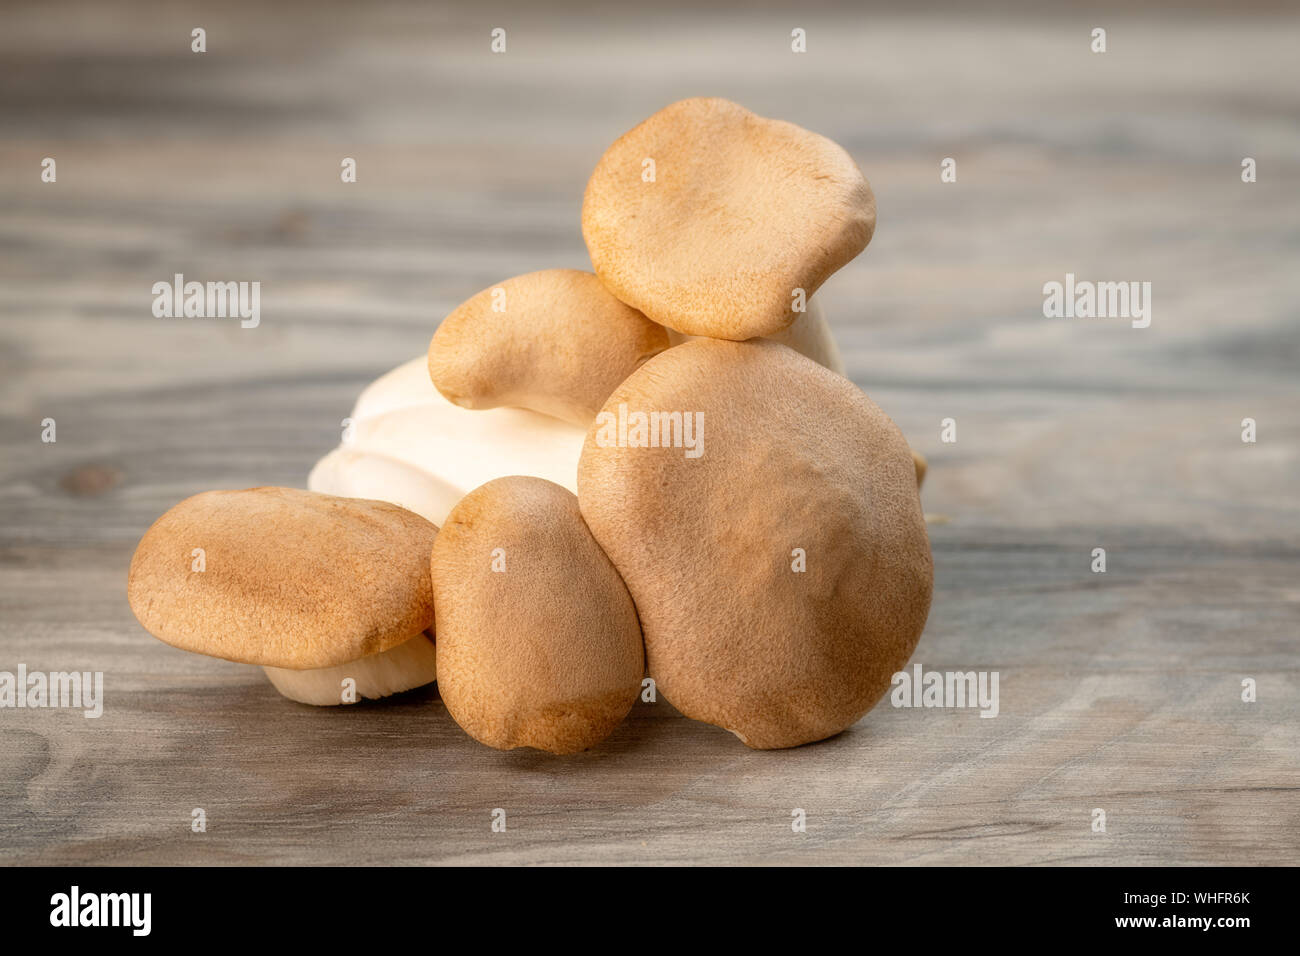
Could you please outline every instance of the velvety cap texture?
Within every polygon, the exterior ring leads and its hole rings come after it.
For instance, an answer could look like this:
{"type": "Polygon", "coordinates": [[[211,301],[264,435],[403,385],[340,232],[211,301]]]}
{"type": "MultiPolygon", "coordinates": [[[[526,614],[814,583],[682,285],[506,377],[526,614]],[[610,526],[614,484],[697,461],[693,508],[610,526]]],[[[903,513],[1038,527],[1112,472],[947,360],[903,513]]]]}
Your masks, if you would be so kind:
{"type": "Polygon", "coordinates": [[[651,319],[684,334],[740,340],[769,335],[789,326],[799,314],[792,310],[796,288],[810,298],[825,280],[864,249],[875,229],[875,200],[869,185],[850,156],[833,141],[787,122],[763,118],[726,99],[695,97],[666,107],[617,140],[600,159],[586,187],[582,213],[583,233],[596,274],[615,295],[651,319]]]}
{"type": "Polygon", "coordinates": [[[510,278],[475,295],[448,314],[432,338],[428,355],[430,378],[446,399],[465,408],[484,409],[506,406],[528,408],[587,427],[614,388],[641,363],[669,346],[667,331],[609,293],[594,274],[570,269],[551,269],[510,278]]]}
{"type": "Polygon", "coordinates": [[[629,422],[626,441],[612,432],[603,413],[588,434],[577,473],[580,507],[588,526],[627,584],[640,615],[650,674],[662,695],[687,716],[726,727],[754,748],[789,747],[831,736],[856,722],[888,689],[892,675],[906,663],[926,622],[934,574],[912,455],[896,425],[851,382],[776,342],[696,339],[674,347],[646,363],[614,392],[604,410],[629,422]],[[634,414],[678,412],[693,423],[694,449],[672,442],[660,419],[657,447],[645,447],[634,414]]]}
{"type": "Polygon", "coordinates": [[[493,480],[468,494],[451,512],[435,543],[430,562],[437,606],[438,674],[440,693],[453,719],[475,739],[499,749],[527,746],[556,753],[573,753],[593,746],[609,734],[634,704],[644,675],[644,655],[635,607],[620,577],[587,528],[572,492],[537,477],[510,477],[493,480]]]}
{"type": "Polygon", "coordinates": [[[128,600],[140,623],[156,637],[179,648],[239,662],[291,669],[319,668],[342,664],[394,647],[434,625],[433,597],[427,562],[438,529],[430,522],[393,504],[277,487],[263,487],[237,491],[212,491],[190,497],[163,514],[144,535],[133,558],[128,577],[128,600]]]}

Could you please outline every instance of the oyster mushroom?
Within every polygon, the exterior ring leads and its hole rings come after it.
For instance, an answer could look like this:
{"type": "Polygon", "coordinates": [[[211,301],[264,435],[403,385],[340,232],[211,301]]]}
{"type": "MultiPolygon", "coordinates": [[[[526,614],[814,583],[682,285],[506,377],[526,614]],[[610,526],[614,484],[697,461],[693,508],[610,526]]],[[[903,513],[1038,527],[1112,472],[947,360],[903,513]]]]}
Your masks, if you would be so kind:
{"type": "Polygon", "coordinates": [[[127,589],[129,604],[141,624],[157,638],[178,648],[237,662],[262,666],[277,690],[291,699],[321,705],[345,703],[345,690],[354,689],[357,697],[380,697],[428,684],[436,678],[433,597],[426,564],[438,528],[419,516],[386,502],[342,498],[294,489],[267,487],[235,491],[211,491],[188,498],[167,511],[146,531],[131,561],[127,589]]]}
{"type": "Polygon", "coordinates": [[[601,157],[587,185],[582,208],[582,230],[596,274],[614,295],[656,322],[685,334],[739,340],[778,333],[796,321],[795,303],[810,298],[826,279],[867,247],[875,227],[875,200],[867,181],[847,153],[833,141],[787,122],[763,118],[723,98],[694,98],[669,105],[618,139],[601,157]],[[653,161],[654,177],[646,176],[647,160],[653,161]]]}
{"type": "Polygon", "coordinates": [[[667,331],[610,294],[594,274],[570,269],[551,269],[510,278],[471,297],[446,317],[433,336],[428,353],[429,374],[438,391],[455,404],[471,410],[509,406],[528,408],[587,428],[612,390],[644,361],[669,346],[667,331]]]}
{"type": "Polygon", "coordinates": [[[497,749],[532,747],[560,755],[591,748],[610,734],[635,702],[644,674],[644,654],[636,611],[621,578],[588,530],[572,493],[554,483],[531,477],[505,477],[473,490],[452,511],[434,543],[431,559],[439,645],[439,690],[451,716],[474,738],[497,749]]]}
{"type": "Polygon", "coordinates": [[[891,677],[906,663],[925,624],[934,572],[912,456],[896,425],[852,383],[778,343],[699,339],[674,347],[647,362],[612,394],[605,409],[654,410],[697,416],[706,440],[692,452],[673,442],[614,441],[595,426],[588,434],[577,472],[580,508],[592,533],[625,581],[640,616],[650,675],[664,696],[686,716],[722,726],[756,749],[790,747],[832,736],[858,721],[888,689],[891,677]]]}

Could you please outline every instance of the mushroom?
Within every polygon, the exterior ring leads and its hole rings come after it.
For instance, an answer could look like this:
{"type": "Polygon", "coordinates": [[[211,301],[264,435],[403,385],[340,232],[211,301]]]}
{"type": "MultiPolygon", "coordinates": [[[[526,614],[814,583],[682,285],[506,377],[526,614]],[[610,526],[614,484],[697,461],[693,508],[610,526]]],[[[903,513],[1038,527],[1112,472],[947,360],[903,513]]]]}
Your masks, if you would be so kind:
{"type": "MultiPolygon", "coordinates": [[[[841,375],[845,375],[846,371],[841,355],[818,300],[809,300],[809,309],[784,330],[764,338],[787,346],[827,368],[841,375]]],[[[927,460],[918,452],[912,450],[917,486],[922,485],[927,469],[927,460]]],[[[695,338],[669,328],[668,332],[671,344],[675,346],[695,338]]]]}
{"type": "Polygon", "coordinates": [[[492,479],[512,474],[531,475],[552,480],[574,491],[577,462],[586,431],[554,417],[525,409],[507,408],[473,411],[452,404],[437,391],[430,380],[424,355],[387,373],[364,390],[353,409],[349,439],[318,461],[308,478],[308,488],[322,493],[389,501],[409,509],[440,526],[464,493],[492,479]]]}
{"type": "Polygon", "coordinates": [[[636,701],[644,674],[644,654],[636,611],[625,585],[584,524],[575,495],[552,482],[530,477],[504,477],[471,491],[452,511],[433,545],[431,564],[439,648],[439,691],[453,719],[476,740],[498,749],[530,747],[558,754],[574,753],[593,746],[608,736],[636,701]]]}
{"type": "MultiPolygon", "coordinates": [[[[784,329],[765,337],[791,348],[836,373],[844,375],[846,370],[843,360],[819,301],[811,298],[806,312],[799,313],[792,323],[784,329]]],[[[667,329],[671,345],[677,345],[695,338],[672,329],[667,329]]]]}
{"type": "Polygon", "coordinates": [[[432,590],[426,564],[438,528],[424,519],[390,503],[336,497],[297,489],[263,487],[237,491],[211,491],[187,498],[162,515],[143,536],[131,562],[127,587],[129,604],[141,624],[157,638],[179,648],[232,661],[262,666],[275,687],[288,698],[314,704],[344,704],[346,691],[354,689],[357,697],[380,697],[424,685],[435,680],[435,654],[430,634],[434,621],[432,590]]]}
{"type": "Polygon", "coordinates": [[[762,118],[725,99],[696,97],[666,107],[617,140],[600,159],[586,187],[582,212],[582,230],[596,274],[613,294],[654,321],[686,334],[737,340],[770,335],[790,326],[799,315],[794,306],[812,296],[825,280],[865,248],[875,228],[875,201],[869,185],[849,155],[833,141],[786,122],[762,118]]]}
{"type": "Polygon", "coordinates": [[[508,279],[471,297],[448,315],[433,335],[428,354],[428,372],[438,391],[454,404],[471,409],[489,409],[505,405],[527,408],[587,427],[614,388],[644,361],[669,346],[666,330],[612,296],[592,273],[568,269],[549,269],[508,279]]]}
{"type": "Polygon", "coordinates": [[[647,362],[615,390],[587,437],[578,469],[579,504],[590,530],[623,578],[639,612],[650,674],[665,697],[686,716],[722,726],[755,749],[790,747],[832,736],[854,723],[877,702],[913,651],[928,614],[934,572],[912,459],[899,428],[852,383],[776,342],[699,339],[674,347],[647,362]],[[694,446],[674,441],[664,423],[653,446],[631,416],[652,411],[694,422],[694,446]],[[627,429],[609,427],[614,416],[629,423],[627,429]]]}

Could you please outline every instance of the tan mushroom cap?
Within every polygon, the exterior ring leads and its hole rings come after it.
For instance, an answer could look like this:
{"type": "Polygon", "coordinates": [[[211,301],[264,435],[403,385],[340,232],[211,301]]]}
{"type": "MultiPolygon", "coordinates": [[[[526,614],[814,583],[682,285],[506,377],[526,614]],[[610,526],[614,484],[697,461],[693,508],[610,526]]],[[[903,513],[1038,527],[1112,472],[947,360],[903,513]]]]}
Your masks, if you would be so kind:
{"type": "Polygon", "coordinates": [[[776,342],[697,339],[672,348],[644,365],[614,392],[605,410],[680,412],[703,414],[701,454],[692,458],[676,447],[635,447],[631,427],[624,447],[601,435],[603,412],[587,436],[578,473],[580,507],[591,531],[624,579],[640,614],[649,672],[666,698],[687,716],[726,727],[753,748],[790,747],[832,736],[855,722],[875,704],[913,651],[928,614],[934,572],[912,458],[899,428],[852,383],[776,342]]]}
{"type": "Polygon", "coordinates": [[[587,185],[582,212],[582,230],[597,275],[616,296],[653,320],[685,334],[739,340],[778,333],[799,315],[792,310],[796,288],[809,298],[832,274],[867,247],[877,218],[872,190],[851,157],[833,141],[787,122],[762,118],[723,98],[694,98],[666,107],[618,139],[600,159],[587,185]],[[646,160],[654,162],[654,182],[645,181],[646,160]]]}
{"type": "Polygon", "coordinates": [[[429,373],[435,386],[450,401],[465,408],[482,409],[509,406],[528,408],[587,427],[612,390],[644,361],[669,346],[667,331],[609,293],[594,274],[570,269],[552,269],[514,277],[480,292],[456,308],[441,324],[431,340],[428,356],[429,373]]]}
{"type": "Polygon", "coordinates": [[[172,646],[233,661],[289,669],[321,668],[347,663],[397,646],[433,625],[433,597],[426,564],[438,528],[416,515],[390,503],[336,497],[297,489],[264,487],[238,491],[211,491],[185,499],[161,516],[144,535],[133,557],[128,578],[128,600],[136,616],[150,633],[172,646]],[[202,549],[203,571],[195,570],[195,549],[202,549]]]}
{"type": "Polygon", "coordinates": [[[544,479],[517,476],[496,479],[470,492],[453,510],[435,541],[430,563],[436,604],[439,690],[452,718],[474,738],[499,750],[527,746],[563,755],[589,748],[608,736],[635,702],[644,674],[644,654],[636,612],[625,585],[584,524],[574,494],[544,479]]]}
{"type": "MultiPolygon", "coordinates": [[[[787,328],[764,338],[786,346],[838,374],[846,375],[846,368],[839,349],[818,299],[811,299],[807,311],[803,313],[787,328]]],[[[927,460],[921,453],[911,450],[918,488],[922,485],[927,471],[927,460]]],[[[694,338],[669,329],[670,344],[675,346],[694,338]]]]}

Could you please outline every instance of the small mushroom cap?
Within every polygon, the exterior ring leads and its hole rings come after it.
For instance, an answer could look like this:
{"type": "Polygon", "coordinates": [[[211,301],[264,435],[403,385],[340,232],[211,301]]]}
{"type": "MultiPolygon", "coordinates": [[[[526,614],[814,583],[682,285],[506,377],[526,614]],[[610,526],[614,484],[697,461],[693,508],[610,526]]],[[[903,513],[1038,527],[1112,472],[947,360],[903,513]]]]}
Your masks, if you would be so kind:
{"type": "Polygon", "coordinates": [[[528,408],[587,427],[614,388],[645,360],[668,347],[667,331],[609,293],[594,274],[570,269],[551,269],[514,277],[482,291],[457,307],[439,326],[429,346],[428,364],[431,381],[448,400],[464,408],[481,409],[509,406],[528,408]]]}
{"type": "Polygon", "coordinates": [[[438,528],[419,516],[387,502],[342,498],[289,488],[264,487],[238,491],[212,491],[189,497],[165,513],[145,532],[132,560],[127,585],[129,604],[142,625],[156,637],[179,648],[242,663],[292,669],[322,668],[346,663],[393,648],[434,625],[433,598],[426,563],[438,528]]]}
{"type": "Polygon", "coordinates": [[[928,614],[934,573],[910,449],[896,425],[852,383],[783,346],[763,340],[740,343],[700,338],[675,347],[652,359],[615,390],[605,410],[676,411],[703,416],[694,458],[681,447],[634,447],[632,428],[622,446],[601,434],[602,413],[587,438],[577,474],[581,511],[595,537],[623,577],[640,615],[650,675],[668,700],[688,717],[724,726],[754,748],[790,747],[831,736],[854,723],[875,704],[913,651],[928,614]]]}
{"type": "Polygon", "coordinates": [[[597,275],[613,294],[651,319],[685,334],[739,340],[769,335],[790,325],[798,315],[792,308],[796,288],[810,297],[832,273],[854,258],[869,242],[875,227],[875,201],[867,181],[848,154],[833,141],[787,122],[762,118],[723,98],[694,98],[669,105],[617,140],[600,159],[587,185],[582,212],[582,230],[597,275]],[[646,181],[646,159],[654,162],[654,181],[646,181]]]}
{"type": "Polygon", "coordinates": [[[430,563],[436,604],[439,690],[452,718],[474,738],[499,750],[527,746],[559,754],[572,753],[594,746],[612,731],[636,701],[644,674],[644,652],[635,608],[624,584],[584,523],[574,494],[550,482],[532,477],[505,477],[471,491],[453,510],[435,541],[430,563]]]}

